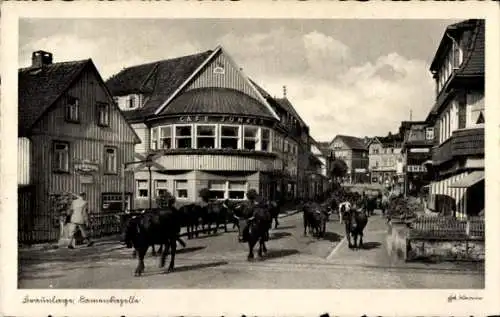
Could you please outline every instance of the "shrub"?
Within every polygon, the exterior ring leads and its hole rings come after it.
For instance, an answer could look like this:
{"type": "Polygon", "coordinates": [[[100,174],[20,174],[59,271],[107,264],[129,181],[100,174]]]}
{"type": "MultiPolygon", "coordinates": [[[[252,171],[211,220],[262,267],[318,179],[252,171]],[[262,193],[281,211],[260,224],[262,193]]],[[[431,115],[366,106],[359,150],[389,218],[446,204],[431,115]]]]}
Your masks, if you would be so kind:
{"type": "Polygon", "coordinates": [[[255,200],[258,196],[258,194],[256,190],[254,189],[250,189],[246,194],[247,198],[250,200],[255,200]]]}
{"type": "Polygon", "coordinates": [[[70,192],[62,192],[58,193],[53,193],[49,194],[50,208],[50,212],[54,215],[55,219],[55,226],[59,228],[59,221],[61,218],[65,220],[65,218],[71,215],[71,204],[74,199],[75,195],[70,192]]]}
{"type": "Polygon", "coordinates": [[[416,216],[417,208],[418,208],[415,204],[411,204],[407,198],[401,197],[394,197],[390,199],[388,209],[388,216],[392,218],[397,218],[404,219],[413,218],[416,216]]]}
{"type": "Polygon", "coordinates": [[[166,191],[166,193],[161,195],[157,196],[156,201],[158,208],[165,208],[174,204],[176,199],[175,198],[169,191],[166,191]]]}
{"type": "Polygon", "coordinates": [[[202,188],[199,192],[199,196],[204,202],[208,202],[210,199],[210,192],[208,188],[202,188]]]}

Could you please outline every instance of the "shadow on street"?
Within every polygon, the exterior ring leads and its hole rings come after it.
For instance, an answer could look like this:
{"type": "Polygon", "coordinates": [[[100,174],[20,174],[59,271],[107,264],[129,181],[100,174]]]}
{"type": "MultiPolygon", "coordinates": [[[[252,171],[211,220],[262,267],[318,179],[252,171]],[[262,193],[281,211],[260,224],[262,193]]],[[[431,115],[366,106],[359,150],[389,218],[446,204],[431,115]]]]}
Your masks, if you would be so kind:
{"type": "Polygon", "coordinates": [[[284,249],[282,250],[268,250],[268,252],[266,256],[262,259],[265,260],[273,259],[299,254],[299,251],[296,249],[284,249]]]}
{"type": "Polygon", "coordinates": [[[269,239],[272,240],[276,240],[287,237],[292,235],[291,233],[287,232],[274,232],[276,233],[272,233],[269,239]]]}
{"type": "Polygon", "coordinates": [[[178,254],[189,253],[198,251],[202,250],[206,248],[206,246],[198,246],[196,247],[189,247],[178,249],[176,250],[176,254],[178,254]]]}
{"type": "Polygon", "coordinates": [[[323,240],[326,240],[330,242],[338,242],[344,237],[334,232],[325,232],[325,235],[323,236],[323,240]]]}
{"type": "Polygon", "coordinates": [[[273,230],[283,230],[292,229],[296,228],[296,225],[288,225],[286,226],[277,226],[279,227],[273,230]]]}
{"type": "Polygon", "coordinates": [[[184,266],[176,267],[174,273],[177,272],[183,272],[200,269],[217,267],[225,265],[229,264],[228,263],[227,261],[216,261],[218,262],[214,262],[201,264],[188,265],[184,266]]]}
{"type": "Polygon", "coordinates": [[[377,242],[364,242],[363,245],[362,249],[367,250],[376,249],[380,247],[381,245],[381,243],[377,242]]]}

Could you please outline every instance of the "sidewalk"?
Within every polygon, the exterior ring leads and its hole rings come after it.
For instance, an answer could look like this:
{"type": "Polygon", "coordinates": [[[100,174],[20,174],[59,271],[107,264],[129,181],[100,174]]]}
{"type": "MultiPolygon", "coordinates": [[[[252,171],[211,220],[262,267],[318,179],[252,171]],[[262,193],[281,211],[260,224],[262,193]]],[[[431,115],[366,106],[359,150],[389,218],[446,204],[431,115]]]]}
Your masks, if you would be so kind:
{"type": "MultiPolygon", "coordinates": [[[[42,243],[29,245],[25,244],[20,244],[18,247],[19,250],[26,251],[35,251],[52,250],[59,249],[58,243],[59,242],[56,241],[52,242],[42,243]]],[[[120,238],[120,234],[117,234],[93,239],[95,247],[101,244],[106,244],[114,241],[119,244],[120,238]]],[[[278,218],[283,218],[288,217],[297,213],[301,211],[294,209],[292,210],[288,210],[283,212],[278,215],[278,218]]],[[[181,235],[187,234],[187,230],[186,227],[181,227],[181,235]]]]}

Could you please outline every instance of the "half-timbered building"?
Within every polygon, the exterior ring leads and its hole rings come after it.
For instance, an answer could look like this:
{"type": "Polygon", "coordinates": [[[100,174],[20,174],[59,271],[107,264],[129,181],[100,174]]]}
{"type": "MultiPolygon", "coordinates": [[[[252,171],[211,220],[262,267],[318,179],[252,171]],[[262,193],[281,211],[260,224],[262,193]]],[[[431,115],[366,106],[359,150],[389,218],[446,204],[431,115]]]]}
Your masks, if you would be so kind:
{"type": "Polygon", "coordinates": [[[141,141],[123,116],[105,85],[99,73],[91,59],[79,61],[53,63],[52,53],[37,50],[32,56],[32,66],[18,70],[18,169],[20,234],[29,236],[23,238],[30,241],[56,240],[59,235],[58,220],[49,200],[50,194],[86,192],[89,205],[89,212],[94,215],[103,214],[113,208],[120,208],[120,197],[123,188],[133,188],[133,176],[120,177],[120,167],[123,162],[134,160],[134,146],[141,141]]]}
{"type": "Polygon", "coordinates": [[[219,46],[213,50],[200,53],[126,68],[110,78],[107,83],[116,101],[143,142],[135,147],[137,161],[149,160],[149,163],[129,167],[135,176],[135,207],[144,208],[155,205],[155,197],[166,191],[173,193],[179,203],[198,201],[201,188],[209,188],[213,199],[244,199],[246,191],[254,188],[264,198],[289,196],[294,199],[297,195],[299,156],[302,133],[308,133],[308,127],[300,124],[298,115],[290,110],[291,104],[273,98],[262,88],[248,78],[225,50],[219,46]]]}

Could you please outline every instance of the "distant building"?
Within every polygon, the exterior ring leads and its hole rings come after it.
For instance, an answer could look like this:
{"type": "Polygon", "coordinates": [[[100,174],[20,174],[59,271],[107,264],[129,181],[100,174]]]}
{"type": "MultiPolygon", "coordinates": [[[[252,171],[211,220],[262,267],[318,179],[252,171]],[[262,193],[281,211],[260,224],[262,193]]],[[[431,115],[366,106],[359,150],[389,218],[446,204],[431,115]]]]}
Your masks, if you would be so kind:
{"type": "Polygon", "coordinates": [[[308,165],[309,186],[308,193],[309,193],[308,198],[313,198],[323,194],[329,189],[328,183],[329,179],[327,168],[327,153],[323,152],[320,144],[311,137],[310,138],[311,147],[308,165]]]}
{"type": "Polygon", "coordinates": [[[53,63],[52,53],[37,50],[32,56],[32,66],[18,70],[18,167],[19,221],[20,240],[31,242],[55,240],[59,238],[58,217],[50,203],[49,194],[86,192],[90,214],[102,217],[114,217],[108,212],[121,210],[122,190],[126,189],[127,203],[130,207],[131,190],[133,186],[133,175],[127,175],[123,180],[120,175],[122,163],[134,160],[134,147],[140,140],[123,116],[113,99],[91,59],[79,61],[53,63]]]}
{"type": "Polygon", "coordinates": [[[404,175],[402,170],[403,158],[401,151],[403,138],[398,134],[394,135],[390,133],[385,137],[377,137],[371,138],[368,145],[369,155],[369,168],[371,180],[372,183],[377,183],[392,186],[404,183],[404,175]]]}
{"type": "Polygon", "coordinates": [[[329,147],[330,153],[333,157],[344,161],[347,165],[348,169],[345,181],[350,183],[365,182],[369,181],[368,167],[369,161],[367,143],[367,139],[360,138],[352,136],[341,135],[337,135],[330,143],[329,147]]]}
{"type": "MultiPolygon", "coordinates": [[[[446,215],[454,215],[460,218],[478,215],[484,210],[484,154],[485,150],[484,137],[485,108],[484,97],[484,71],[485,21],[473,19],[451,25],[447,27],[435,55],[430,68],[436,83],[436,101],[427,117],[426,121],[429,127],[433,127],[436,144],[432,153],[432,170],[434,174],[434,180],[431,185],[430,194],[429,208],[446,215]]],[[[430,129],[425,132],[430,133],[430,129]]]]}
{"type": "Polygon", "coordinates": [[[400,128],[400,132],[403,136],[404,139],[402,148],[402,152],[404,159],[404,171],[406,178],[405,186],[406,186],[405,192],[411,195],[419,195],[421,192],[423,187],[428,185],[432,179],[432,175],[427,168],[426,162],[432,159],[431,151],[434,144],[434,127],[428,127],[425,121],[403,121],[400,128]]]}

